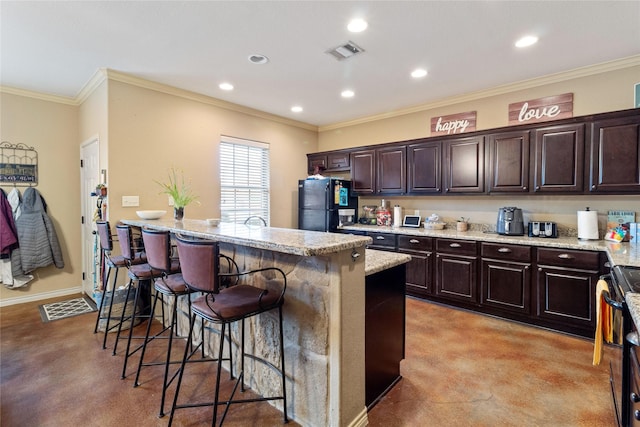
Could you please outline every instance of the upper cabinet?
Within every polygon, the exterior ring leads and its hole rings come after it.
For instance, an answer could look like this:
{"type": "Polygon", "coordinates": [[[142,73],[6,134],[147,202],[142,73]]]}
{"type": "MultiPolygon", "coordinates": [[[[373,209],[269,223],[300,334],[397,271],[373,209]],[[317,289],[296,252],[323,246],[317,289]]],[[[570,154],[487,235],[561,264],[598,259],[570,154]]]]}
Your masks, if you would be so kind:
{"type": "Polygon", "coordinates": [[[308,161],[308,172],[312,174],[316,166],[323,166],[326,171],[348,171],[350,168],[350,151],[346,150],[338,150],[340,151],[335,151],[323,153],[315,153],[307,155],[308,161]]]}
{"type": "Polygon", "coordinates": [[[444,193],[448,194],[459,193],[484,193],[484,136],[475,136],[471,137],[451,139],[443,141],[443,177],[444,193]]]}
{"type": "Polygon", "coordinates": [[[584,160],[585,144],[584,123],[575,124],[548,126],[534,130],[534,142],[531,167],[532,171],[533,191],[540,193],[581,193],[584,189],[583,181],[584,173],[584,160]]]}
{"type": "Polygon", "coordinates": [[[591,126],[591,153],[589,191],[595,193],[621,193],[640,192],[640,114],[629,117],[616,118],[594,121],[591,126]]]}
{"type": "Polygon", "coordinates": [[[489,150],[488,161],[488,169],[489,176],[487,186],[490,193],[509,192],[529,192],[529,169],[530,143],[529,131],[516,131],[514,132],[508,132],[492,134],[487,137],[487,142],[489,150]]]}
{"type": "Polygon", "coordinates": [[[401,195],[406,193],[406,146],[399,146],[393,145],[379,148],[356,151],[351,153],[351,172],[352,188],[354,192],[360,195],[373,194],[394,194],[401,195]]]}
{"type": "Polygon", "coordinates": [[[441,141],[431,141],[412,144],[407,147],[407,187],[408,193],[415,194],[434,194],[441,193],[442,189],[441,180],[441,157],[442,145],[441,141]]]}

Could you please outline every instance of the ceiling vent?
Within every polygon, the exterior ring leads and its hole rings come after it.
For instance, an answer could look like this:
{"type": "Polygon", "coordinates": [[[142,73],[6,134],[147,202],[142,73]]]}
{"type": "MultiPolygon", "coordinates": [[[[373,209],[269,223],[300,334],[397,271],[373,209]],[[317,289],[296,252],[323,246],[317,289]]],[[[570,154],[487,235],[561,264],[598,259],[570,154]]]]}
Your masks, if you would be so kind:
{"type": "Polygon", "coordinates": [[[325,52],[330,54],[339,60],[343,60],[351,57],[359,53],[364,52],[364,50],[351,41],[348,42],[325,52]]]}

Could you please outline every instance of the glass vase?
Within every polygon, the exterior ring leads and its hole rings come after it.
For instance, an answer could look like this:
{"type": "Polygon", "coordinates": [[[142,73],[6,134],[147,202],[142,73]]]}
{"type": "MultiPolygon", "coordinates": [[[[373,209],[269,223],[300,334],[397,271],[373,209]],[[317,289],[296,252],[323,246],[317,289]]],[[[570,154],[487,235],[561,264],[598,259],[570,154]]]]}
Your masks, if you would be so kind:
{"type": "Polygon", "coordinates": [[[184,207],[174,207],[174,220],[179,221],[180,221],[183,219],[184,215],[184,207]]]}

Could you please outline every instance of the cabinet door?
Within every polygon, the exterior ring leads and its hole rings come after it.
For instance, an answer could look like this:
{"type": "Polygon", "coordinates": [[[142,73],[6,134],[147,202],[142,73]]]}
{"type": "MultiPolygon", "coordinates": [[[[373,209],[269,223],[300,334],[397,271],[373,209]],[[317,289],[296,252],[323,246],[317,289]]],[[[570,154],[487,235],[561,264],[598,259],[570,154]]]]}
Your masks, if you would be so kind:
{"type": "Polygon", "coordinates": [[[478,303],[476,270],[477,268],[477,257],[464,257],[438,253],[436,257],[436,294],[443,298],[471,303],[478,303]]]}
{"type": "Polygon", "coordinates": [[[375,181],[375,150],[361,150],[350,154],[352,189],[353,192],[361,195],[366,194],[372,194],[376,192],[375,181]]]}
{"type": "Polygon", "coordinates": [[[441,192],[441,142],[438,141],[414,144],[407,147],[408,193],[432,194],[441,192]]]}
{"type": "Polygon", "coordinates": [[[593,334],[595,327],[595,288],[600,273],[596,270],[585,270],[562,268],[550,266],[539,266],[537,279],[538,285],[538,317],[556,322],[565,326],[574,326],[576,333],[585,334],[593,334]]]}
{"type": "Polygon", "coordinates": [[[504,192],[529,192],[529,156],[530,152],[528,131],[519,131],[517,132],[507,132],[488,136],[489,153],[489,174],[488,191],[493,193],[504,192]]]}
{"type": "Polygon", "coordinates": [[[308,160],[308,173],[311,174],[313,173],[316,166],[321,166],[325,168],[327,168],[327,155],[323,154],[309,154],[308,156],[307,154],[308,160]]]}
{"type": "Polygon", "coordinates": [[[443,181],[445,193],[484,193],[484,136],[471,137],[448,140],[443,142],[444,159],[443,166],[443,181]]]}
{"type": "Polygon", "coordinates": [[[335,152],[331,152],[327,153],[327,170],[332,171],[338,171],[349,170],[350,164],[350,153],[347,151],[339,151],[335,152]]]}
{"type": "Polygon", "coordinates": [[[423,297],[433,294],[432,275],[432,270],[433,258],[431,250],[432,248],[432,239],[428,237],[407,236],[398,235],[398,252],[409,254],[412,258],[410,262],[406,264],[406,291],[408,295],[423,297]]]}
{"type": "Polygon", "coordinates": [[[540,193],[569,192],[583,192],[584,172],[584,152],[585,140],[583,124],[552,126],[536,129],[533,152],[532,169],[533,190],[540,193]]]}
{"type": "Polygon", "coordinates": [[[592,124],[591,135],[591,156],[590,191],[601,193],[640,192],[640,115],[630,117],[597,121],[592,124]]]}
{"type": "Polygon", "coordinates": [[[376,152],[377,174],[377,192],[381,194],[387,193],[390,194],[402,194],[406,193],[406,146],[392,147],[377,149],[376,152]]]}
{"type": "Polygon", "coordinates": [[[481,284],[482,294],[481,301],[483,305],[490,306],[502,310],[530,315],[531,310],[530,296],[531,292],[531,272],[530,263],[523,263],[509,262],[487,259],[482,259],[482,275],[481,284]]]}

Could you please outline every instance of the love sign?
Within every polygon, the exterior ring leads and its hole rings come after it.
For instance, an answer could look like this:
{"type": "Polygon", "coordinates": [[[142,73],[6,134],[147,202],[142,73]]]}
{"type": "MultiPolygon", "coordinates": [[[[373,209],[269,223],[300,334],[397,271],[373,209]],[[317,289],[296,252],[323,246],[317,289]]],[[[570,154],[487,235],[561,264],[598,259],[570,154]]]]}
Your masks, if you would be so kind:
{"type": "Polygon", "coordinates": [[[567,94],[558,95],[521,102],[517,103],[509,104],[509,125],[529,123],[534,123],[573,117],[573,93],[565,93],[567,94]]]}

